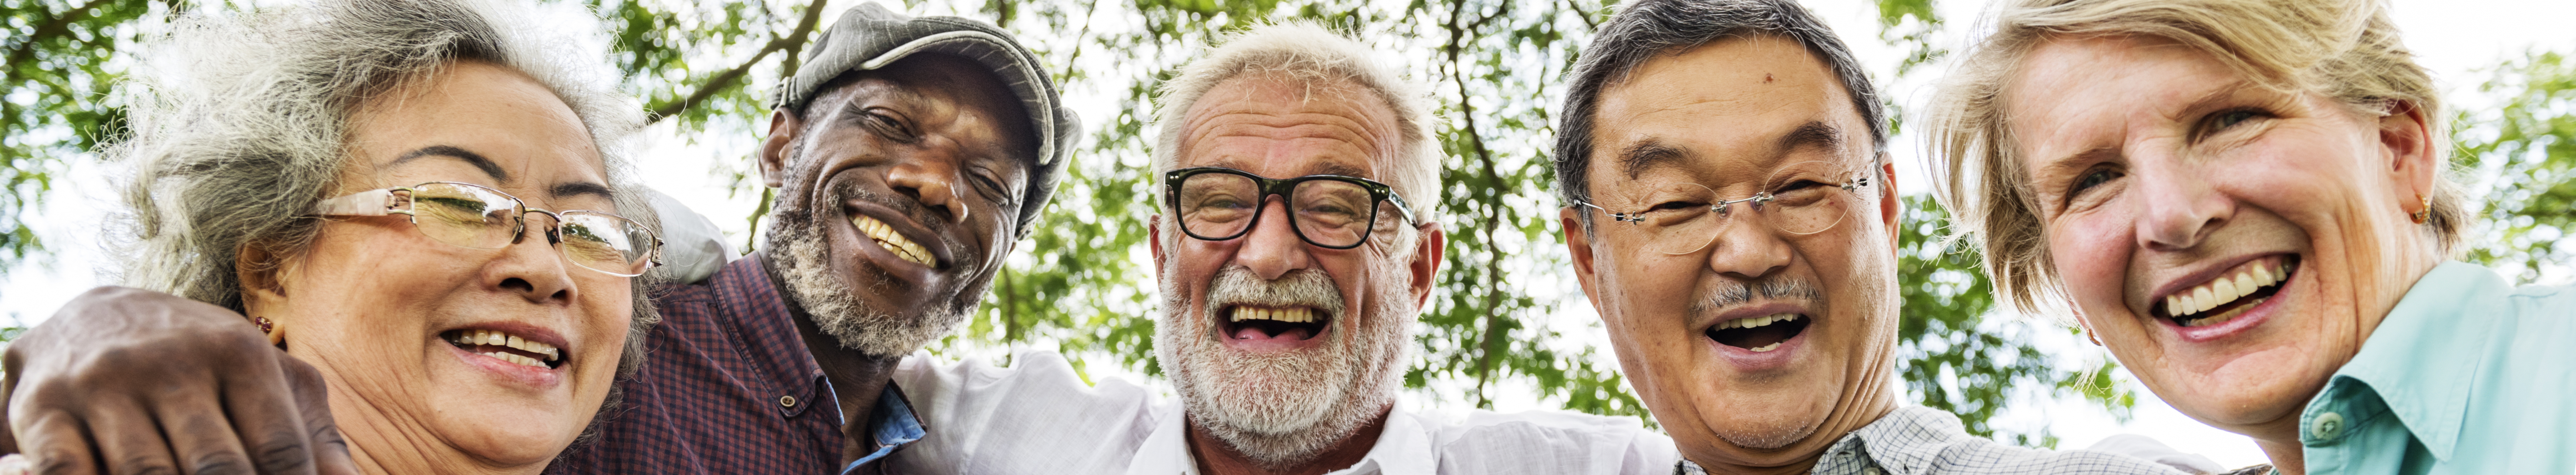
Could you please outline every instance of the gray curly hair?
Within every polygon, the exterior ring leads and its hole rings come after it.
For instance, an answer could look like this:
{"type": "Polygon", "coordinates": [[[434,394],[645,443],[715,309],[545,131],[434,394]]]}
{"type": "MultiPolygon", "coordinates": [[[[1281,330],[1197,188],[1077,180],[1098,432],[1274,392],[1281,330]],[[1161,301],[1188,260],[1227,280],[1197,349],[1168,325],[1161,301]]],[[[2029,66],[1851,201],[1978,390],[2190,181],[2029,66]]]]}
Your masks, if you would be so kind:
{"type": "MultiPolygon", "coordinates": [[[[596,61],[604,55],[551,32],[527,6],[498,0],[325,0],[318,4],[235,15],[199,15],[183,20],[172,33],[147,45],[136,72],[120,91],[128,105],[128,131],[104,151],[105,158],[134,165],[123,195],[130,241],[119,243],[125,284],[243,310],[241,277],[235,259],[247,245],[275,256],[295,256],[311,244],[323,221],[304,217],[316,203],[341,190],[340,172],[352,160],[345,142],[352,116],[367,99],[433,75],[460,59],[485,61],[523,72],[548,88],[580,117],[602,157],[619,214],[658,230],[659,224],[641,188],[629,185],[623,141],[642,125],[640,107],[614,89],[615,74],[596,61]]],[[[660,319],[646,296],[656,274],[634,279],[634,317],[618,373],[630,374],[641,361],[644,331],[660,319]]]]}

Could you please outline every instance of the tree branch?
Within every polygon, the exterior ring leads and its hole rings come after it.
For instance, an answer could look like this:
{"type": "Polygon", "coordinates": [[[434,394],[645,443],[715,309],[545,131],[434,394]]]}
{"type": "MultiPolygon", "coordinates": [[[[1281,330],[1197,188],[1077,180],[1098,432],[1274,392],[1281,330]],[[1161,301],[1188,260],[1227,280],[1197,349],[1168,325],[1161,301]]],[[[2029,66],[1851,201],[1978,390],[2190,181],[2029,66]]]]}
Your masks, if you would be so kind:
{"type": "Polygon", "coordinates": [[[789,64],[783,73],[791,76],[794,72],[794,57],[809,40],[820,21],[821,12],[827,0],[818,0],[809,4],[803,17],[788,36],[776,38],[766,44],[750,58],[739,65],[719,73],[711,78],[682,100],[655,107],[647,118],[647,124],[678,114],[724,90],[732,87],[769,55],[784,51],[789,53],[789,64]]]}

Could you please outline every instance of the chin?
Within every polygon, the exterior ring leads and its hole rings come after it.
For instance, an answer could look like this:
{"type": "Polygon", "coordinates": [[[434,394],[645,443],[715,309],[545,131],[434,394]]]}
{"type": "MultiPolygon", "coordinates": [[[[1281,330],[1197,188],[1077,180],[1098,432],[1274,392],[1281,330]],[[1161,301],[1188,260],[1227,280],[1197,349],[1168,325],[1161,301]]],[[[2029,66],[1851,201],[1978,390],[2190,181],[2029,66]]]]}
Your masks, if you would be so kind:
{"type": "MultiPolygon", "coordinates": [[[[2247,353],[2215,364],[2212,371],[2169,374],[2150,379],[2140,375],[2150,388],[2178,410],[2200,421],[2233,432],[2245,432],[2248,427],[2278,422],[2285,418],[2295,419],[2306,402],[2324,385],[2334,368],[2330,365],[2319,371],[2307,349],[2284,346],[2247,353]]],[[[2198,366],[2185,363],[2176,366],[2198,366]]]]}
{"type": "Polygon", "coordinates": [[[564,414],[568,408],[554,407],[532,407],[526,404],[496,404],[487,406],[472,406],[478,409],[443,411],[438,437],[451,441],[465,454],[503,466],[516,466],[546,462],[554,458],[576,438],[587,425],[588,417],[574,418],[564,414]]]}

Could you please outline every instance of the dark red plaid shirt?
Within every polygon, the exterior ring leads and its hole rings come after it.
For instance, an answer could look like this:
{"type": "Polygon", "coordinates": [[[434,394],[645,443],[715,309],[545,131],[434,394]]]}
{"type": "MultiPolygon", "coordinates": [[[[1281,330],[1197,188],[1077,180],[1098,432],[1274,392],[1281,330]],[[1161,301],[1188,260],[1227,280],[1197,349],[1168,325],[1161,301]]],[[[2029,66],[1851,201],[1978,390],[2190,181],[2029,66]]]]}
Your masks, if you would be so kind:
{"type": "Polygon", "coordinates": [[[545,471],[550,474],[826,474],[841,472],[838,463],[844,442],[839,411],[821,371],[759,257],[737,258],[703,283],[671,286],[655,299],[663,321],[647,333],[647,360],[632,380],[622,381],[623,403],[599,416],[606,419],[593,440],[572,447],[545,471]]]}

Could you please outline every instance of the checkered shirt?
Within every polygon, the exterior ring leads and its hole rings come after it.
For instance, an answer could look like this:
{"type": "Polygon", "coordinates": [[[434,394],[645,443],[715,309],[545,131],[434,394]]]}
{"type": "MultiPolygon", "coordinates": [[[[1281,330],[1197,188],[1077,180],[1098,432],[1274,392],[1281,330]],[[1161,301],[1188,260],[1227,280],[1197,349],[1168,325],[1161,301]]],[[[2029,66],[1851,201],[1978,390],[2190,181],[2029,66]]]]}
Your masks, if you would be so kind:
{"type": "Polygon", "coordinates": [[[632,379],[621,381],[622,404],[598,416],[604,418],[593,439],[572,447],[545,470],[549,474],[825,474],[840,472],[839,460],[844,442],[839,411],[820,368],[804,342],[791,312],[757,256],[734,260],[705,282],[664,288],[655,300],[664,320],[647,335],[647,361],[632,379]]]}
{"type": "MultiPolygon", "coordinates": [[[[2124,455],[2080,450],[2052,451],[2017,447],[1970,435],[1953,414],[1926,407],[1904,405],[1875,422],[1845,436],[1829,447],[1810,472],[1817,475],[1943,475],[1947,474],[2014,475],[2107,475],[2111,474],[2182,475],[2174,468],[2124,455]]],[[[1676,464],[1675,475],[1703,475],[1709,472],[1687,460],[1676,464]]]]}

